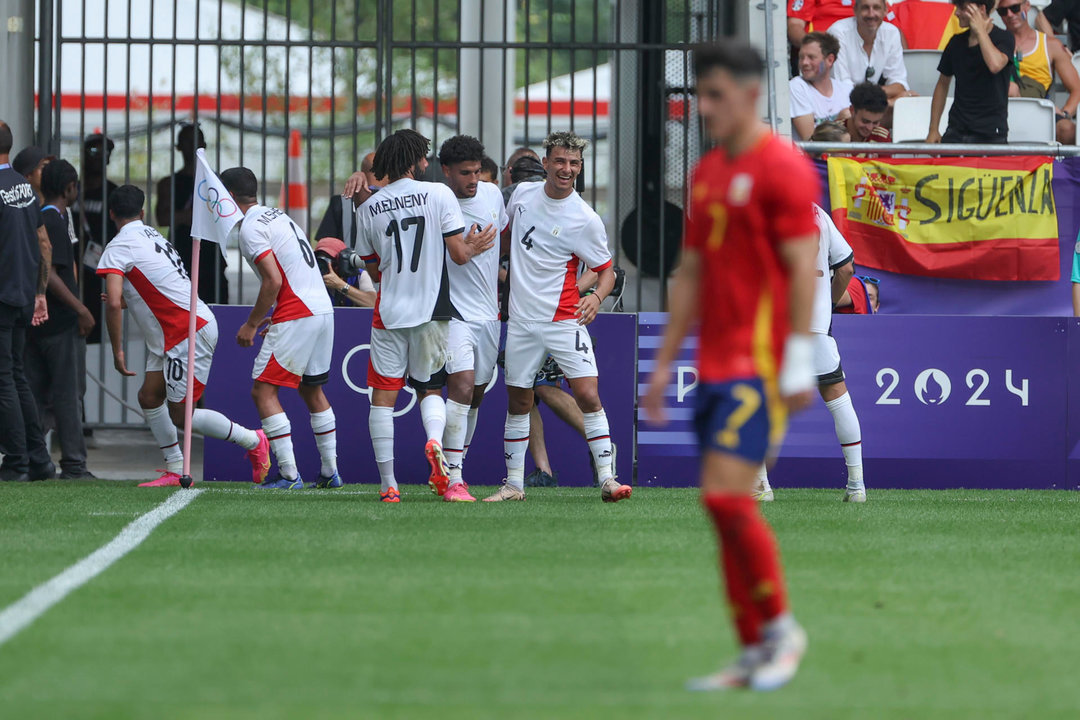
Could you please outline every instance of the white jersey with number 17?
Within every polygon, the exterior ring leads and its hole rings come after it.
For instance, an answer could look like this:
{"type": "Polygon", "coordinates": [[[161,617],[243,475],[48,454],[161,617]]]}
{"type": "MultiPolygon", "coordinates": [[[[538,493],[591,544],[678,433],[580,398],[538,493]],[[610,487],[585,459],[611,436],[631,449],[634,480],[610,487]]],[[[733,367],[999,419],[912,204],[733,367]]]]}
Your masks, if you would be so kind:
{"type": "Polygon", "coordinates": [[[307,237],[283,210],[255,204],[246,212],[241,224],[239,237],[242,254],[253,266],[272,253],[282,278],[272,317],[274,324],[304,317],[333,313],[333,308],[316,262],[313,249],[307,237]]]}
{"type": "Polygon", "coordinates": [[[465,223],[456,197],[447,185],[402,178],[387,185],[374,194],[357,209],[357,251],[368,263],[377,261],[381,277],[372,326],[381,329],[394,329],[416,327],[432,320],[448,320],[456,315],[450,297],[445,238],[463,232],[465,223]]]}

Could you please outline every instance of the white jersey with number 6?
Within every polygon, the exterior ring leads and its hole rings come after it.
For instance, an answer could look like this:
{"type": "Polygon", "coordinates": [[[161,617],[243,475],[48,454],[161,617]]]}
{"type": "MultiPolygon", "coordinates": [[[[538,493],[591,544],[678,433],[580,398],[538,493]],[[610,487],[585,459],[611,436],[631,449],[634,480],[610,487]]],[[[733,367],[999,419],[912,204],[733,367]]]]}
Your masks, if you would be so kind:
{"type": "Polygon", "coordinates": [[[307,237],[283,210],[255,204],[246,212],[240,227],[239,240],[242,253],[246,260],[254,266],[269,254],[273,256],[282,278],[282,283],[275,303],[272,321],[278,323],[305,317],[333,313],[333,307],[317,265],[313,249],[307,237]]]}
{"type": "MultiPolygon", "coordinates": [[[[499,249],[496,242],[496,246],[474,257],[462,266],[449,261],[450,292],[452,303],[464,321],[480,321],[497,320],[499,316],[498,293],[499,249]]],[[[479,182],[474,198],[457,198],[468,231],[493,225],[497,236],[509,224],[501,191],[493,183],[479,182]]]]}
{"type": "MultiPolygon", "coordinates": [[[[96,271],[98,275],[116,274],[124,276],[123,296],[129,312],[142,332],[149,355],[160,358],[168,351],[187,340],[191,290],[191,283],[177,252],[169,242],[154,229],[139,221],[133,221],[123,226],[103,252],[96,271]]],[[[214,318],[206,304],[199,300],[197,304],[197,329],[200,329],[214,318]]]]}
{"type": "Polygon", "coordinates": [[[832,314],[831,281],[832,271],[853,259],[853,251],[831,219],[827,212],[815,204],[814,210],[819,232],[819,244],[817,258],[817,276],[810,328],[811,332],[825,334],[829,332],[832,314]]]}
{"type": "Polygon", "coordinates": [[[456,197],[447,185],[402,178],[383,187],[357,209],[357,252],[368,262],[378,262],[381,278],[373,319],[373,328],[397,329],[415,327],[432,320],[448,320],[455,315],[451,300],[444,238],[463,232],[465,223],[456,197]]]}
{"type": "Polygon", "coordinates": [[[595,211],[575,192],[563,199],[552,199],[545,192],[545,182],[520,184],[512,196],[507,210],[512,226],[509,314],[511,320],[539,322],[574,319],[579,298],[577,282],[582,261],[590,269],[598,272],[610,266],[612,261],[604,225],[595,211]]]}

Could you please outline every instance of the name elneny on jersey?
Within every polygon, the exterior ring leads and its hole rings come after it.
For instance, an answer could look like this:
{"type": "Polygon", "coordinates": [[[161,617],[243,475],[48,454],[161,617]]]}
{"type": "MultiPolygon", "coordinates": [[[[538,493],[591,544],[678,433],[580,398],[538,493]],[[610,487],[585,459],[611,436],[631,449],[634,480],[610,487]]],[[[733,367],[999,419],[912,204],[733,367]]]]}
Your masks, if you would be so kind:
{"type": "Polygon", "coordinates": [[[369,212],[372,217],[385,212],[389,212],[398,209],[409,209],[426,205],[428,197],[428,193],[413,193],[386,199],[372,203],[369,207],[369,212]]]}
{"type": "Polygon", "coordinates": [[[17,208],[22,208],[28,206],[36,196],[31,185],[27,182],[16,185],[8,190],[0,189],[0,202],[10,207],[17,208]]]}

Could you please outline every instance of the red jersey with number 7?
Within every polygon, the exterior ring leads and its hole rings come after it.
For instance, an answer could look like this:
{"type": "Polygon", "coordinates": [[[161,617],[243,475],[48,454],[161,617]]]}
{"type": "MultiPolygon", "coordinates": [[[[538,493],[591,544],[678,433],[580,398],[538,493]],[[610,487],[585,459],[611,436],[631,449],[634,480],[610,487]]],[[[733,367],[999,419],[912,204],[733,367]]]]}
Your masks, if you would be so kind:
{"type": "Polygon", "coordinates": [[[272,322],[278,323],[314,315],[333,313],[333,307],[317,264],[313,248],[305,234],[283,210],[255,204],[246,212],[240,227],[240,246],[243,256],[258,270],[257,263],[267,257],[272,257],[277,266],[282,279],[272,316],[272,322]]]}
{"type": "Polygon", "coordinates": [[[778,373],[789,325],[789,274],[780,257],[779,248],[784,241],[817,235],[813,204],[819,196],[819,177],[808,158],[786,141],[769,133],[750,149],[732,158],[720,147],[704,156],[691,176],[691,196],[686,219],[684,248],[699,252],[703,276],[699,300],[700,331],[698,366],[700,382],[712,383],[754,377],[773,379],[778,373]]]}

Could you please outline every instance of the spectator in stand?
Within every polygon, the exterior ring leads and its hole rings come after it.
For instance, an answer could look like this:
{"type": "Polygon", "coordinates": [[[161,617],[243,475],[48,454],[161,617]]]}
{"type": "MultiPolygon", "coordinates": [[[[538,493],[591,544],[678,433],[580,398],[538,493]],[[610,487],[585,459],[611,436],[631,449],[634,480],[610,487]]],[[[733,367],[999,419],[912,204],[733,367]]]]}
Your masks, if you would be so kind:
{"type": "Polygon", "coordinates": [[[78,175],[74,167],[65,160],[55,160],[46,167],[41,180],[46,203],[42,211],[44,226],[52,244],[51,270],[46,293],[49,320],[28,330],[24,364],[28,382],[37,404],[39,420],[45,433],[54,428],[48,426],[54,421],[61,452],[60,466],[62,479],[94,479],[86,467],[87,451],[83,431],[80,402],[77,353],[84,347],[78,340],[89,333],[95,323],[91,312],[79,299],[74,270],[74,252],[72,232],[68,219],[69,208],[78,198],[78,175]],[[45,407],[51,408],[51,419],[46,418],[45,407]]]}
{"type": "Polygon", "coordinates": [[[832,79],[831,72],[839,51],[839,43],[835,37],[823,32],[811,32],[803,37],[799,53],[799,76],[790,80],[790,105],[793,131],[799,140],[807,140],[816,126],[823,122],[837,120],[846,120],[849,113],[850,97],[853,85],[850,81],[832,79]]]}
{"type": "Polygon", "coordinates": [[[1080,102],[1080,76],[1072,63],[1072,56],[1061,42],[1055,38],[1031,27],[1027,19],[1031,8],[1028,0],[1001,0],[997,10],[1006,29],[1014,38],[1016,67],[1014,73],[1014,83],[1010,85],[1010,95],[1048,99],[1055,72],[1059,76],[1069,95],[1063,107],[1057,108],[1056,125],[1056,140],[1064,144],[1076,144],[1076,109],[1080,102]]]}
{"type": "Polygon", "coordinates": [[[1068,29],[1069,47],[1073,52],[1080,51],[1080,0],[1052,0],[1049,5],[1041,10],[1036,19],[1036,28],[1050,36],[1056,34],[1056,28],[1061,26],[1063,21],[1067,21],[1068,29]]]}
{"type": "Polygon", "coordinates": [[[814,142],[824,142],[847,143],[852,142],[852,136],[847,127],[846,123],[834,121],[826,121],[817,126],[809,139],[814,142]]]}
{"type": "Polygon", "coordinates": [[[489,156],[484,156],[481,165],[479,180],[483,182],[489,182],[494,184],[498,184],[498,164],[489,156]]]}
{"type": "Polygon", "coordinates": [[[834,313],[845,314],[876,314],[879,310],[879,279],[873,277],[856,275],[852,277],[845,292],[834,309],[834,313]]]}
{"type": "Polygon", "coordinates": [[[850,95],[850,114],[845,124],[853,142],[891,142],[891,133],[882,123],[889,108],[889,101],[884,88],[872,82],[864,82],[855,86],[850,95]]]}
{"type": "Polygon", "coordinates": [[[801,48],[803,37],[812,31],[827,32],[834,23],[842,19],[851,17],[854,9],[853,4],[855,0],[788,0],[787,9],[787,31],[790,44],[794,48],[801,48]]]}
{"type": "Polygon", "coordinates": [[[989,13],[993,10],[996,0],[953,0],[956,17],[964,30],[951,38],[945,48],[938,66],[940,77],[934,89],[927,142],[1005,144],[1008,136],[1008,101],[1011,66],[1015,45],[1012,35],[994,25],[989,13]],[[955,75],[956,81],[955,95],[944,138],[938,130],[950,85],[955,75]]]}
{"type": "MultiPolygon", "coordinates": [[[[169,228],[168,239],[179,254],[182,262],[189,275],[191,271],[192,247],[191,229],[193,204],[195,192],[196,150],[206,147],[204,134],[196,124],[184,123],[177,132],[175,148],[181,153],[183,165],[175,174],[161,179],[156,188],[157,201],[155,211],[155,218],[157,226],[169,228]]],[[[208,303],[228,304],[229,300],[229,287],[226,272],[227,263],[218,244],[207,240],[202,240],[201,244],[198,289],[199,298],[208,303]]]]}
{"type": "Polygon", "coordinates": [[[19,152],[11,162],[11,167],[18,173],[22,175],[28,180],[38,196],[39,202],[44,203],[42,188],[42,173],[45,167],[53,158],[47,155],[44,150],[35,146],[28,146],[19,152]]]}
{"type": "Polygon", "coordinates": [[[834,80],[846,80],[853,83],[869,82],[883,87],[889,101],[901,96],[914,96],[908,87],[907,72],[904,63],[902,37],[897,27],[884,21],[887,9],[885,0],[855,0],[855,15],[835,22],[828,32],[839,40],[840,49],[832,71],[834,80]]]}

